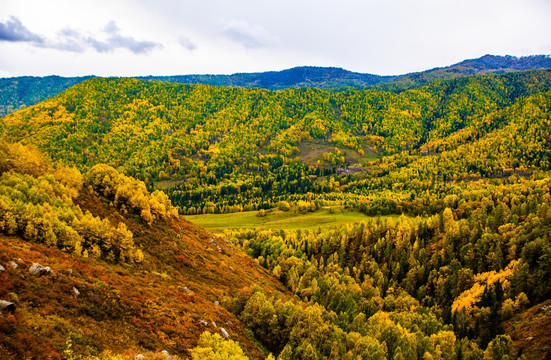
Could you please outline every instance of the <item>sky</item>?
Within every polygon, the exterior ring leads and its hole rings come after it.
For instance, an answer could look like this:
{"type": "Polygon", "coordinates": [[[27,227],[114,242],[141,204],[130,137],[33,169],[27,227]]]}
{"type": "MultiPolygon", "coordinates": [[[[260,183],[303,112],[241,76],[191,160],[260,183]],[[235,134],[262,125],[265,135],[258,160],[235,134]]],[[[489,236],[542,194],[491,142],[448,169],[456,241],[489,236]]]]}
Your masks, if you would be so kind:
{"type": "Polygon", "coordinates": [[[66,76],[94,75],[101,76],[173,75],[188,74],[225,74],[282,70],[298,66],[325,66],[340,67],[351,71],[383,75],[396,75],[446,66],[487,54],[523,56],[551,53],[551,1],[545,0],[317,0],[43,0],[0,0],[0,77],[57,75],[66,76]]]}

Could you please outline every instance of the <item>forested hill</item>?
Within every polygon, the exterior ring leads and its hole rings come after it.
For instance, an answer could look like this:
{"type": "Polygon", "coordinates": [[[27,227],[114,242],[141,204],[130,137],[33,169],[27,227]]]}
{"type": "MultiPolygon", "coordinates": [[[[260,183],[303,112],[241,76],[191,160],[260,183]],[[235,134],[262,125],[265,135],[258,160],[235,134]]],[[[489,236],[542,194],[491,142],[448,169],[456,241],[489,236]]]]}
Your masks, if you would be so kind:
{"type": "Polygon", "coordinates": [[[106,163],[153,186],[165,186],[172,200],[186,212],[223,212],[275,207],[277,199],[346,192],[355,199],[376,183],[393,190],[390,178],[405,186],[394,199],[400,201],[418,191],[408,179],[417,173],[417,181],[443,180],[496,176],[519,167],[549,169],[545,119],[546,110],[530,111],[520,117],[524,107],[542,108],[549,97],[551,86],[551,70],[535,70],[528,72],[514,72],[501,75],[486,75],[441,81],[399,93],[365,90],[354,90],[337,93],[308,88],[274,91],[202,85],[189,85],[131,79],[109,79],[95,78],[79,84],[56,97],[3,118],[0,130],[1,137],[33,143],[58,160],[66,161],[85,170],[97,163],[106,163]],[[504,142],[496,153],[487,146],[478,149],[477,144],[487,141],[493,145],[496,138],[504,142]],[[429,154],[441,155],[445,151],[448,155],[436,166],[426,169],[435,157],[423,156],[429,154]],[[460,156],[462,152],[476,150],[477,156],[460,156]],[[370,182],[362,178],[369,175],[370,182]]]}
{"type": "Polygon", "coordinates": [[[119,173],[111,167],[101,163],[83,174],[73,167],[56,164],[34,148],[0,141],[0,360],[36,359],[98,359],[97,355],[110,353],[143,354],[149,359],[166,359],[163,349],[175,359],[188,358],[205,330],[217,334],[211,341],[222,340],[222,334],[232,339],[232,352],[236,357],[242,350],[253,359],[264,359],[264,353],[238,318],[222,306],[229,299],[252,291],[251,286],[261,284],[264,290],[289,295],[281,284],[232,243],[213,235],[201,228],[182,219],[163,193],[147,191],[143,183],[119,173]]]}
{"type": "Polygon", "coordinates": [[[6,78],[0,78],[0,116],[4,116],[17,110],[34,104],[56,95],[70,87],[87,79],[91,78],[91,76],[79,77],[68,77],[52,76],[40,77],[22,76],[24,77],[6,78]]]}
{"type": "Polygon", "coordinates": [[[82,351],[113,347],[117,352],[127,344],[134,350],[169,348],[183,355],[196,351],[226,357],[219,346],[239,346],[204,334],[195,350],[186,329],[217,332],[222,320],[251,358],[262,358],[271,352],[280,359],[543,359],[551,357],[551,239],[551,69],[463,77],[426,83],[403,91],[359,90],[333,92],[312,88],[296,88],[277,91],[129,79],[91,78],[45,101],[0,119],[0,137],[10,141],[0,153],[0,232],[0,263],[8,270],[0,273],[0,300],[10,300],[0,319],[0,329],[11,336],[0,337],[0,354],[9,359],[32,357],[24,349],[37,349],[33,334],[56,339],[44,355],[59,352],[64,339],[82,351]],[[222,241],[175,217],[174,207],[182,214],[215,217],[228,228],[236,224],[232,212],[254,211],[253,217],[345,212],[365,213],[365,221],[328,228],[290,229],[242,228],[226,229],[222,241]],[[33,294],[36,289],[64,294],[76,294],[71,286],[87,290],[71,297],[60,295],[58,304],[77,305],[81,327],[59,315],[66,311],[33,294]],[[23,278],[11,262],[29,272],[30,263],[51,259],[58,277],[23,278]],[[34,147],[23,150],[20,141],[37,147],[53,157],[54,170],[36,160],[34,147]],[[226,294],[219,313],[212,315],[213,299],[226,294]],[[100,321],[122,338],[102,337],[100,321]],[[232,246],[243,248],[256,261],[253,265],[232,246]],[[240,282],[244,289],[236,292],[224,286],[240,282]],[[196,287],[205,281],[223,292],[196,287]],[[264,355],[251,339],[253,335],[263,345],[264,355]],[[288,289],[277,291],[276,278],[288,289]],[[190,293],[181,286],[191,281],[190,293]],[[61,340],[56,329],[66,329],[61,340]],[[155,188],[166,188],[166,196],[155,188]]]}
{"type": "MultiPolygon", "coordinates": [[[[511,71],[518,71],[551,68],[551,57],[542,55],[525,57],[501,56],[487,55],[477,59],[466,60],[458,64],[411,74],[387,76],[351,72],[340,68],[322,67],[298,67],[281,71],[273,71],[257,73],[241,73],[230,75],[185,75],[163,76],[147,76],[138,78],[188,84],[204,84],[220,86],[233,86],[251,88],[261,88],[273,90],[302,87],[313,87],[324,89],[362,88],[372,86],[376,89],[389,90],[401,90],[436,80],[488,73],[501,73],[511,71]]],[[[55,95],[75,84],[90,77],[75,77],[65,78],[56,76],[46,77],[21,77],[0,79],[0,117],[24,107],[32,105],[55,95]]]]}
{"type": "Polygon", "coordinates": [[[204,84],[220,86],[234,86],[250,88],[260,88],[274,90],[303,87],[313,87],[323,89],[353,87],[364,87],[393,80],[401,76],[383,76],[359,73],[348,71],[341,68],[327,67],[315,67],[305,66],[279,71],[275,71],[256,73],[239,73],[231,75],[191,75],[169,76],[155,76],[137,77],[142,79],[157,80],[177,83],[196,84],[204,84]]]}
{"type": "Polygon", "coordinates": [[[387,82],[382,82],[378,85],[373,86],[374,89],[389,90],[397,91],[406,89],[429,82],[437,80],[492,73],[498,74],[513,71],[521,71],[551,68],[551,57],[542,55],[522,57],[486,55],[480,58],[466,60],[453,65],[400,76],[387,82]]]}

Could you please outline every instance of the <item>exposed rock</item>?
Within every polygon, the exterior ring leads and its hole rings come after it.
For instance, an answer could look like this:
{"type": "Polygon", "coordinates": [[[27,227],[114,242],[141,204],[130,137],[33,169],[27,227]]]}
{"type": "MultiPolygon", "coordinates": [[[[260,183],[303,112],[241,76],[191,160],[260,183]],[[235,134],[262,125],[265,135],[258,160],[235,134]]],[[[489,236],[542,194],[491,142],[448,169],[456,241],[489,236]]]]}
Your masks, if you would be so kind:
{"type": "Polygon", "coordinates": [[[208,325],[208,323],[204,320],[200,319],[202,320],[199,320],[199,323],[204,326],[207,327],[208,325]]]}
{"type": "Polygon", "coordinates": [[[13,269],[17,269],[18,268],[18,264],[16,262],[12,261],[10,261],[10,265],[13,269]]]}
{"type": "Polygon", "coordinates": [[[169,354],[167,350],[163,350],[162,353],[168,360],[173,360],[172,356],[169,354]]]}
{"type": "Polygon", "coordinates": [[[340,175],[354,174],[362,171],[363,169],[361,165],[353,165],[355,166],[344,167],[346,168],[341,168],[337,169],[337,174],[340,175]]]}
{"type": "Polygon", "coordinates": [[[0,300],[0,310],[4,310],[12,312],[15,310],[15,304],[12,302],[4,300],[0,300]]]}
{"type": "Polygon", "coordinates": [[[525,340],[529,341],[533,339],[533,338],[531,335],[530,337],[526,337],[525,340]]]}
{"type": "Polygon", "coordinates": [[[213,321],[211,321],[212,324],[214,328],[217,328],[217,326],[215,322],[213,321]]]}
{"type": "Polygon", "coordinates": [[[48,275],[52,273],[53,272],[50,267],[45,267],[40,264],[36,263],[32,263],[34,264],[29,268],[29,272],[33,275],[38,276],[48,275]]]}
{"type": "Polygon", "coordinates": [[[75,287],[73,287],[73,295],[76,299],[80,294],[80,291],[75,287]]]}
{"type": "Polygon", "coordinates": [[[186,286],[185,288],[184,286],[184,291],[188,294],[192,291],[186,286]]]}
{"type": "Polygon", "coordinates": [[[214,305],[216,306],[220,306],[220,305],[219,301],[214,301],[214,305]]]}
{"type": "Polygon", "coordinates": [[[135,357],[136,360],[146,360],[146,357],[145,356],[141,354],[137,354],[135,357]]]}
{"type": "Polygon", "coordinates": [[[1,264],[0,267],[0,272],[4,272],[6,270],[1,264]]]}
{"type": "Polygon", "coordinates": [[[221,326],[220,330],[222,337],[226,338],[224,339],[229,339],[230,337],[229,333],[223,328],[221,326]]]}

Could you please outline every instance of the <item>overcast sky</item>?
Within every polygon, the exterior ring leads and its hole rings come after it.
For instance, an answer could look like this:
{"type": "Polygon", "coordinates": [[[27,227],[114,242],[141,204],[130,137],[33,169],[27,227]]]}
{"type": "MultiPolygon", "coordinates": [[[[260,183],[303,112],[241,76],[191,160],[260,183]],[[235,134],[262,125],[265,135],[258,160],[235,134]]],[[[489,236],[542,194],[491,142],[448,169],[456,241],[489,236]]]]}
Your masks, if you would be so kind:
{"type": "Polygon", "coordinates": [[[304,65],[341,67],[353,71],[383,75],[400,74],[448,65],[487,54],[524,56],[538,54],[551,54],[551,0],[545,0],[311,0],[21,0],[0,0],[0,77],[28,75],[56,75],[71,76],[92,74],[102,76],[193,74],[224,74],[278,70],[304,65]]]}

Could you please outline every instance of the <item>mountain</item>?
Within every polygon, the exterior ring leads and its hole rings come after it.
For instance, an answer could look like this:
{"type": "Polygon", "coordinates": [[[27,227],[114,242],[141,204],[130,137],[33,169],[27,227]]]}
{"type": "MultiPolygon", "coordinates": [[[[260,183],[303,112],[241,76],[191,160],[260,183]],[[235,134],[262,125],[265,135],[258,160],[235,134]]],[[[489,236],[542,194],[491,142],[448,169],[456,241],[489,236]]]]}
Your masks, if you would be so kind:
{"type": "Polygon", "coordinates": [[[101,359],[134,358],[139,351],[155,358],[164,347],[174,354],[199,359],[237,357],[262,358],[271,353],[279,359],[368,358],[374,359],[462,358],[481,359],[544,359],[549,356],[550,332],[551,270],[551,70],[534,70],[470,76],[435,81],[400,91],[357,89],[335,92],[312,88],[295,88],[276,91],[128,79],[89,79],[48,100],[0,118],[0,136],[9,142],[0,147],[0,262],[6,270],[0,273],[0,328],[0,354],[7,358],[26,357],[25,349],[39,349],[33,338],[46,338],[43,354],[99,355],[101,359]],[[352,213],[364,221],[324,227],[316,215],[343,218],[352,213]],[[184,214],[205,219],[204,225],[224,230],[218,238],[180,218],[184,214]],[[55,273],[31,278],[32,261],[52,267],[55,273]],[[271,228],[260,224],[266,216],[288,225],[271,228]],[[221,339],[220,320],[235,342],[221,339]],[[247,227],[241,224],[242,214],[252,219],[247,227]],[[41,160],[40,150],[53,160],[41,160]],[[56,287],[56,273],[63,286],[56,287]]]}
{"type": "Polygon", "coordinates": [[[17,110],[37,103],[55,95],[63,91],[72,86],[90,78],[92,76],[78,77],[65,77],[55,76],[39,77],[23,76],[25,77],[5,78],[0,78],[0,116],[4,116],[17,110]]]}
{"type": "Polygon", "coordinates": [[[551,57],[546,55],[538,55],[522,57],[486,55],[480,58],[467,60],[447,67],[437,68],[420,72],[399,76],[395,79],[375,85],[373,88],[377,89],[394,91],[407,89],[433,81],[474,75],[478,75],[490,73],[499,74],[514,71],[521,71],[551,68],[551,57]]]}
{"type": "Polygon", "coordinates": [[[272,90],[276,90],[299,87],[314,87],[324,89],[348,87],[363,87],[388,81],[397,77],[393,76],[381,76],[369,74],[356,73],[339,68],[329,67],[309,67],[305,66],[279,71],[274,71],[258,73],[239,73],[231,75],[191,75],[169,76],[156,76],[136,77],[141,79],[156,80],[176,83],[195,84],[205,84],[219,86],[234,86],[250,88],[260,88],[272,90]]]}
{"type": "MultiPolygon", "coordinates": [[[[441,81],[400,93],[366,90],[354,90],[334,93],[311,88],[290,89],[273,92],[268,90],[179,84],[131,79],[90,79],[51,99],[3,118],[0,134],[5,138],[33,143],[55,159],[77,165],[83,172],[97,163],[107,163],[153,187],[163,187],[173,201],[185,213],[227,212],[275,207],[279,200],[307,198],[310,192],[323,199],[333,186],[328,178],[347,171],[347,166],[354,166],[364,174],[380,167],[375,159],[412,153],[409,162],[421,154],[441,151],[441,142],[448,143],[448,151],[460,145],[464,136],[471,142],[489,136],[515,120],[507,115],[522,101],[533,96],[545,96],[551,88],[551,70],[535,70],[530,72],[513,72],[501,75],[486,75],[441,81]]],[[[470,171],[457,167],[460,163],[473,168],[473,173],[497,175],[499,171],[486,155],[488,162],[467,158],[446,170],[446,177],[461,176],[470,171]]],[[[513,152],[503,152],[504,167],[533,165],[529,148],[520,160],[513,152]]],[[[339,179],[339,185],[352,190],[358,180],[351,176],[339,179]]],[[[510,150],[524,149],[531,142],[517,139],[521,143],[510,150]]],[[[356,191],[347,191],[354,200],[360,198],[356,191]]],[[[548,171],[548,164],[537,165],[548,171]]]]}
{"type": "MultiPolygon", "coordinates": [[[[249,88],[260,88],[274,90],[303,87],[313,87],[323,89],[335,89],[371,87],[383,90],[402,90],[436,80],[489,73],[500,73],[504,72],[551,68],[551,57],[544,55],[522,57],[486,55],[478,59],[466,60],[460,63],[447,67],[434,69],[412,74],[387,76],[357,73],[334,67],[297,67],[287,70],[256,73],[239,73],[231,75],[185,75],[163,76],[145,76],[136,78],[177,83],[194,84],[205,84],[217,86],[233,86],[249,88]]],[[[29,106],[56,95],[62,91],[91,77],[69,77],[50,76],[46,77],[26,77],[4,78],[0,79],[0,116],[6,115],[23,107],[29,106]]]]}

